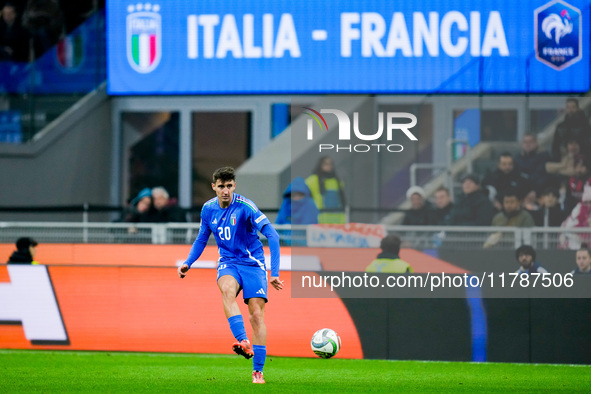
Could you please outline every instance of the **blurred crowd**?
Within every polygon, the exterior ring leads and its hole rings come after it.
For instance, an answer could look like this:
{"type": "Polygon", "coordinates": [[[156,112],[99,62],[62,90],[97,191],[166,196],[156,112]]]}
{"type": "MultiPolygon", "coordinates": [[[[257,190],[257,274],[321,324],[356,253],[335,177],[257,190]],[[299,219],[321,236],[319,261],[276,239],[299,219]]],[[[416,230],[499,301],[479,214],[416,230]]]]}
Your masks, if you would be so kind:
{"type": "MultiPolygon", "coordinates": [[[[536,226],[569,228],[580,227],[591,228],[591,129],[587,115],[579,108],[578,99],[567,99],[564,119],[556,127],[550,152],[540,149],[535,133],[527,133],[522,138],[520,151],[516,156],[507,151],[499,155],[495,169],[482,177],[478,174],[467,174],[461,181],[462,192],[456,202],[452,202],[450,191],[443,187],[435,192],[434,203],[428,201],[424,190],[418,186],[409,188],[406,195],[412,207],[406,213],[403,221],[404,225],[432,225],[532,227],[536,226]]],[[[582,242],[591,242],[591,236],[580,235],[575,237],[563,237],[562,242],[565,248],[578,248],[582,242]]],[[[485,247],[494,246],[502,235],[498,234],[485,242],[485,247]]]]}
{"type": "Polygon", "coordinates": [[[60,39],[71,32],[99,8],[104,8],[104,0],[9,0],[0,2],[0,61],[26,62],[38,58],[49,49],[56,45],[60,39]]]}

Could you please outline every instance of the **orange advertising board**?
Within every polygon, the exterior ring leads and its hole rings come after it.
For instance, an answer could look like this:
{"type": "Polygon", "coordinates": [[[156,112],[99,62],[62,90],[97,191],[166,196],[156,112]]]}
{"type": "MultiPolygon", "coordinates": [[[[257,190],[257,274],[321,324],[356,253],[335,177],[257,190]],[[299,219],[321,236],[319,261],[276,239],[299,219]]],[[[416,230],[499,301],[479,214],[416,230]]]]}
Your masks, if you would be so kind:
{"type": "MultiPolygon", "coordinates": [[[[178,279],[175,267],[137,267],[41,265],[0,265],[0,348],[176,352],[217,353],[231,353],[231,345],[234,340],[223,312],[214,269],[193,269],[185,279],[178,279]]],[[[337,298],[313,299],[291,299],[291,272],[280,272],[287,288],[282,291],[269,290],[269,302],[266,309],[266,320],[268,331],[268,354],[279,356],[314,357],[310,347],[311,335],[320,328],[329,327],[337,331],[342,338],[343,348],[337,357],[348,358],[363,358],[361,345],[355,325],[341,300],[337,298]]],[[[247,309],[240,296],[239,303],[244,316],[247,333],[251,334],[247,309]]]]}

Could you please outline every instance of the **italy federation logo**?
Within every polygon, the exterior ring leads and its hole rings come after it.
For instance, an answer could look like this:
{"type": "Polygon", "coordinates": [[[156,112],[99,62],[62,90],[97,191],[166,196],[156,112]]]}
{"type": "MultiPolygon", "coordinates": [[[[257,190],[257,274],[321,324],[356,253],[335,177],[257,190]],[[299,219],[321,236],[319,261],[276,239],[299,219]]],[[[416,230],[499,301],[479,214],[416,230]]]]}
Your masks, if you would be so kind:
{"type": "Polygon", "coordinates": [[[77,31],[59,40],[56,46],[56,59],[62,71],[70,73],[78,71],[78,70],[84,61],[85,35],[86,34],[83,25],[77,29],[77,31]]]}
{"type": "Polygon", "coordinates": [[[557,70],[562,70],[582,59],[582,15],[580,10],[561,0],[554,0],[539,8],[534,11],[535,47],[536,55],[536,59],[545,64],[557,70]]]}
{"type": "Polygon", "coordinates": [[[129,13],[126,26],[127,34],[126,38],[127,44],[127,56],[130,66],[136,71],[140,73],[148,73],[154,70],[159,64],[161,57],[161,37],[162,33],[161,24],[160,6],[148,3],[144,4],[139,3],[135,5],[129,5],[127,9],[129,13]]]}
{"type": "Polygon", "coordinates": [[[231,216],[231,225],[236,225],[236,216],[237,215],[233,214],[231,216]]]}

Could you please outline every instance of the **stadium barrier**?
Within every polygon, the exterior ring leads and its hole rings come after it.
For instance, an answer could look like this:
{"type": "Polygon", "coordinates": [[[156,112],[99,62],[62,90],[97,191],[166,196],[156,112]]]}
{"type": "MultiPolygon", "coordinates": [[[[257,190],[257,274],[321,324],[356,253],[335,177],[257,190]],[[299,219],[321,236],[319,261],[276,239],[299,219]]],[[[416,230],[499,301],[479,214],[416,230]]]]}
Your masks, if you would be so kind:
{"type": "MultiPolygon", "coordinates": [[[[56,222],[0,222],[0,243],[12,243],[20,236],[30,236],[43,243],[151,244],[192,244],[199,231],[199,223],[169,223],[163,224],[141,223],[56,222]]],[[[522,244],[531,244],[534,248],[553,249],[566,249],[567,239],[572,246],[591,240],[589,228],[575,228],[566,230],[558,227],[539,227],[525,228],[503,227],[439,226],[383,226],[385,233],[398,233],[407,247],[420,250],[429,249],[451,249],[456,250],[481,249],[492,234],[502,233],[497,242],[490,249],[507,249],[516,248],[522,244]]],[[[275,225],[283,246],[307,246],[311,229],[327,228],[315,225],[307,226],[275,225]]],[[[373,226],[362,224],[350,224],[344,226],[345,230],[353,226],[373,226]]],[[[347,247],[345,239],[339,244],[334,246],[347,247]]],[[[209,244],[215,244],[212,237],[209,244]]],[[[262,242],[266,242],[265,238],[261,237],[262,242]]]]}

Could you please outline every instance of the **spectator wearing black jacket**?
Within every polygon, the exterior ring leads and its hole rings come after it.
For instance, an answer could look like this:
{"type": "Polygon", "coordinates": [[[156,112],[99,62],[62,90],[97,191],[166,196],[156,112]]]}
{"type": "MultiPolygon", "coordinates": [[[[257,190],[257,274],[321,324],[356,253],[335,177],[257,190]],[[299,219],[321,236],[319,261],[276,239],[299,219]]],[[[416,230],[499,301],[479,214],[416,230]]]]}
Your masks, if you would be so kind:
{"type": "Polygon", "coordinates": [[[13,252],[9,259],[8,264],[39,264],[34,259],[36,252],[36,248],[38,244],[35,240],[27,237],[22,237],[17,240],[16,243],[17,250],[13,252]]]}
{"type": "Polygon", "coordinates": [[[559,162],[564,156],[566,152],[566,147],[568,136],[573,135],[582,145],[582,150],[586,151],[590,144],[591,140],[591,128],[587,117],[583,110],[579,109],[579,101],[575,98],[569,98],[566,103],[564,120],[556,126],[552,146],[552,155],[553,161],[559,162]]]}
{"type": "Polygon", "coordinates": [[[404,225],[428,225],[430,216],[431,204],[426,199],[425,191],[419,186],[412,186],[407,191],[406,195],[411,204],[411,209],[406,212],[403,222],[404,225]]]}
{"type": "Polygon", "coordinates": [[[536,226],[545,227],[560,227],[562,223],[566,218],[570,211],[565,210],[565,207],[560,205],[559,200],[559,193],[557,189],[553,188],[547,188],[542,192],[539,209],[535,211],[529,211],[533,217],[536,226]]]}
{"type": "Polygon", "coordinates": [[[152,200],[152,206],[150,210],[144,214],[141,215],[140,221],[145,222],[165,223],[170,222],[186,222],[186,217],[183,210],[171,199],[167,190],[163,187],[156,187],[151,190],[152,200]]]}
{"type": "Polygon", "coordinates": [[[515,169],[513,157],[510,152],[505,152],[500,155],[497,164],[497,169],[493,172],[488,174],[482,182],[483,186],[491,186],[495,187],[497,199],[495,201],[495,208],[500,211],[502,208],[501,200],[503,195],[509,190],[517,190],[519,199],[523,199],[528,192],[533,188],[531,182],[515,169]]]}
{"type": "Polygon", "coordinates": [[[435,199],[435,208],[434,206],[430,213],[429,225],[433,225],[444,226],[451,224],[451,215],[454,205],[451,199],[450,193],[448,189],[444,187],[441,187],[436,190],[434,195],[435,199]]]}
{"type": "Polygon", "coordinates": [[[528,179],[528,180],[536,189],[545,186],[548,179],[548,175],[546,171],[545,164],[551,160],[550,154],[546,151],[539,151],[539,146],[536,136],[532,133],[526,133],[523,137],[521,143],[522,150],[515,158],[514,162],[516,171],[528,179]]]}
{"type": "Polygon", "coordinates": [[[478,176],[474,174],[468,174],[462,180],[462,186],[463,194],[456,203],[451,213],[451,225],[468,226],[490,226],[494,213],[494,208],[487,196],[481,190],[478,176]]]}
{"type": "Polygon", "coordinates": [[[22,26],[16,6],[10,2],[6,2],[1,10],[0,27],[0,61],[27,62],[29,57],[29,32],[22,26]]]}

